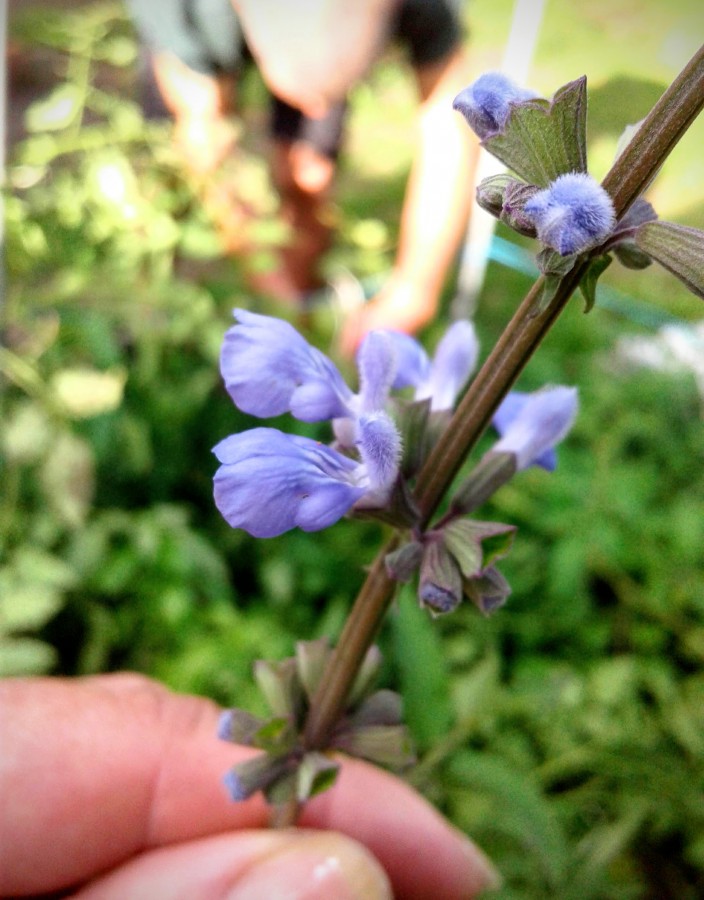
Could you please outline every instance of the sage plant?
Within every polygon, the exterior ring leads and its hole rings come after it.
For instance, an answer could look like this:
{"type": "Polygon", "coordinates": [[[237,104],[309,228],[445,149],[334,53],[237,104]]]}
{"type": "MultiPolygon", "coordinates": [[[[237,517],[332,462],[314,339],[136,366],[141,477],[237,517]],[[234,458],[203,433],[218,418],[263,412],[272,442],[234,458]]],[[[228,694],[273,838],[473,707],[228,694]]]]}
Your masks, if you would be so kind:
{"type": "Polygon", "coordinates": [[[358,385],[348,386],[333,363],[285,322],[238,309],[221,351],[221,369],[227,390],[240,409],[263,419],[287,412],[303,422],[330,421],[330,445],[263,426],[225,438],[214,450],[220,464],[215,477],[215,501],[227,522],[258,537],[270,537],[295,527],[313,531],[331,526],[343,516],[376,517],[392,527],[392,535],[374,561],[334,649],[320,641],[298,643],[294,659],[256,664],[255,675],[272,713],[262,720],[243,710],[229,710],[222,718],[219,736],[260,749],[261,754],[235,767],[225,778],[232,797],[240,801],[260,789],[275,808],[276,824],[294,823],[301,803],[335,781],[337,750],[398,768],[413,760],[398,695],[372,688],[380,657],[372,642],[399,583],[416,580],[418,601],[432,617],[449,614],[465,599],[489,616],[505,603],[511,591],[499,565],[515,538],[512,524],[483,521],[473,515],[496,491],[530,465],[555,469],[557,444],[567,435],[579,408],[576,387],[548,385],[530,395],[511,391],[513,384],[578,287],[589,311],[594,307],[598,279],[613,259],[638,270],[656,260],[704,300],[704,232],[662,220],[642,195],[667,156],[704,106],[704,47],[692,59],[641,124],[600,185],[588,174],[586,136],[587,93],[585,76],[558,89],[549,101],[495,73],[488,73],[460,93],[453,103],[489,151],[507,165],[509,172],[486,179],[477,188],[477,203],[520,233],[537,239],[540,276],[473,379],[479,350],[471,322],[457,322],[449,328],[431,359],[415,339],[390,330],[368,334],[357,353],[358,385]],[[494,444],[458,482],[457,474],[488,427],[498,432],[494,444]]]}

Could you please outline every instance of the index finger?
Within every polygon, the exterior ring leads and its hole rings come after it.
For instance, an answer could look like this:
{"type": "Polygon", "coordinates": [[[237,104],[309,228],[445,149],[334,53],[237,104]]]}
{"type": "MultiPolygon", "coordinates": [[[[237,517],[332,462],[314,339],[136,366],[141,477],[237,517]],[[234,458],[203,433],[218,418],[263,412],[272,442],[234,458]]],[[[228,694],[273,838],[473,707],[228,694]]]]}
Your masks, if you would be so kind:
{"type": "MultiPolygon", "coordinates": [[[[266,826],[269,811],[259,796],[237,805],[229,800],[221,780],[230,767],[252,751],[216,740],[218,706],[201,698],[173,694],[159,685],[135,674],[76,679],[15,679],[0,684],[0,716],[5,723],[0,768],[0,791],[5,807],[0,829],[0,894],[38,893],[77,884],[147,849],[235,829],[266,826]]],[[[445,822],[430,805],[399,780],[365,763],[346,760],[335,788],[308,804],[302,817],[302,825],[341,831],[365,844],[386,868],[399,898],[455,898],[472,896],[487,879],[486,865],[475,847],[445,822]]]]}

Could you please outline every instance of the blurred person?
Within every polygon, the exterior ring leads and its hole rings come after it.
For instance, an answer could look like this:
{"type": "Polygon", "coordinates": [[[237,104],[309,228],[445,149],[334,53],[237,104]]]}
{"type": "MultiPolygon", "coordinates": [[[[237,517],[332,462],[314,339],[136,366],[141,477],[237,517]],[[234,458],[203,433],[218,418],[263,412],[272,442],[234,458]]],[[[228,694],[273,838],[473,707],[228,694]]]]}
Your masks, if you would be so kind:
{"type": "MultiPolygon", "coordinates": [[[[322,284],[318,266],[332,239],[328,208],[342,136],[348,92],[366,73],[388,43],[397,39],[407,50],[420,97],[414,155],[401,214],[399,242],[393,270],[378,295],[349,314],[340,337],[341,351],[350,354],[368,330],[392,327],[412,334],[431,321],[437,310],[443,285],[465,231],[472,196],[471,184],[478,146],[470,131],[451,110],[452,98],[470,80],[457,0],[272,0],[127,0],[145,47],[158,91],[175,123],[175,137],[194,172],[216,172],[235,145],[228,117],[234,106],[237,76],[248,54],[252,56],[272,94],[271,133],[271,173],[280,198],[280,214],[290,228],[290,241],[280,250],[278,266],[253,284],[277,299],[300,304],[322,284]]],[[[238,217],[232,213],[229,238],[231,250],[238,244],[238,217]]],[[[229,202],[223,189],[215,204],[229,202]]]]}
{"type": "Polygon", "coordinates": [[[205,698],[174,694],[159,684],[136,674],[125,673],[77,678],[8,678],[0,682],[0,719],[3,723],[0,762],[0,896],[72,896],[86,900],[189,897],[193,900],[293,897],[380,900],[385,898],[454,900],[474,897],[484,888],[497,885],[497,875],[477,847],[446,822],[425,800],[393,776],[361,761],[345,760],[335,786],[306,805],[298,829],[267,830],[268,810],[260,797],[233,804],[221,781],[225,771],[253,751],[215,739],[220,710],[205,698]]]}

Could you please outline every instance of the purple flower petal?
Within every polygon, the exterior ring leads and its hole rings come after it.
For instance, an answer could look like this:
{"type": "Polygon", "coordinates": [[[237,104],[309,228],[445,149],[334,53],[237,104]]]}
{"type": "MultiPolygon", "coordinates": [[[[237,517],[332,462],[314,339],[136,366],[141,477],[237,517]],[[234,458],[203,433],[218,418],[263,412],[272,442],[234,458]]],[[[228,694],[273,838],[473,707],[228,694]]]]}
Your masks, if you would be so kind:
{"type": "Polygon", "coordinates": [[[347,403],[352,394],[336,367],[324,354],[307,343],[290,324],[282,320],[237,309],[235,313],[238,323],[226,332],[220,357],[221,372],[228,392],[237,406],[244,412],[264,418],[290,411],[303,421],[317,421],[346,415],[347,403]],[[309,387],[309,393],[300,393],[301,387],[309,387]]]}
{"type": "Polygon", "coordinates": [[[427,381],[419,386],[415,396],[419,400],[431,397],[431,409],[435,411],[450,409],[454,406],[457,397],[475,367],[479,350],[478,340],[473,326],[469,321],[461,320],[450,326],[436,348],[427,381]]]}
{"type": "Polygon", "coordinates": [[[502,130],[510,112],[511,104],[531,99],[537,96],[533,91],[521,87],[500,72],[489,72],[484,74],[458,94],[453,101],[453,108],[462,114],[472,129],[480,139],[489,137],[502,130]]]}
{"type": "Polygon", "coordinates": [[[391,488],[397,476],[401,452],[401,442],[399,434],[392,420],[386,413],[381,412],[361,417],[358,421],[358,431],[357,444],[368,475],[370,488],[375,492],[383,492],[391,488]]]}
{"type": "Polygon", "coordinates": [[[545,244],[563,255],[581,252],[600,243],[613,231],[616,222],[613,204],[609,195],[592,177],[585,173],[569,173],[560,176],[545,189],[536,193],[525,205],[524,210],[535,225],[539,239],[545,244]]]}
{"type": "Polygon", "coordinates": [[[367,413],[383,410],[386,404],[390,390],[394,382],[397,369],[397,356],[391,332],[378,330],[367,334],[360,347],[357,356],[357,364],[360,381],[359,395],[361,411],[367,413]]]}
{"type": "Polygon", "coordinates": [[[455,323],[449,328],[437,346],[432,362],[419,342],[405,333],[388,330],[383,332],[392,343],[397,361],[397,368],[392,387],[398,389],[411,386],[415,388],[415,400],[431,398],[431,409],[436,410],[450,409],[453,405],[459,392],[475,367],[478,354],[478,343],[473,325],[467,321],[463,320],[455,323]]]}
{"type": "Polygon", "coordinates": [[[550,470],[555,467],[554,447],[567,433],[572,425],[577,412],[578,401],[576,388],[559,386],[542,390],[529,394],[511,393],[504,400],[493,418],[493,424],[502,437],[492,448],[493,452],[507,452],[515,455],[518,471],[533,465],[539,465],[550,470]]]}
{"type": "Polygon", "coordinates": [[[393,382],[391,386],[394,389],[402,389],[406,387],[416,387],[429,377],[431,363],[427,353],[417,340],[405,333],[392,330],[382,330],[378,333],[385,335],[392,345],[396,363],[396,370],[393,382]]]}
{"type": "Polygon", "coordinates": [[[225,438],[213,450],[221,464],[214,477],[215,504],[231,527],[242,528],[255,537],[274,537],[297,526],[306,531],[320,530],[337,522],[365,492],[365,474],[363,466],[327,447],[305,437],[284,434],[271,428],[258,428],[225,438]]]}

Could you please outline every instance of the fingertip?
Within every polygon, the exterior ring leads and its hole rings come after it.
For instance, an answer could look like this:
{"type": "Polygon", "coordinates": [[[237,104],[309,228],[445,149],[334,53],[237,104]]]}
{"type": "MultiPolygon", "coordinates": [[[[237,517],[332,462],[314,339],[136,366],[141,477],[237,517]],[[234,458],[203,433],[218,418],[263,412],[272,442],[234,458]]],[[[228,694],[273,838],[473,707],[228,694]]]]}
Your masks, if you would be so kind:
{"type": "Polygon", "coordinates": [[[496,888],[500,882],[499,875],[482,851],[462,833],[451,825],[421,796],[406,784],[388,773],[361,761],[346,759],[334,788],[309,802],[302,816],[302,824],[344,832],[369,848],[389,875],[396,895],[401,900],[423,900],[431,895],[436,900],[458,900],[477,896],[484,890],[496,888]],[[359,797],[370,798],[364,806],[359,797]]]}
{"type": "Polygon", "coordinates": [[[365,848],[344,835],[291,829],[277,832],[250,831],[216,836],[147,852],[87,886],[76,895],[77,900],[119,900],[157,897],[162,900],[187,897],[191,900],[259,900],[284,896],[289,900],[391,900],[392,896],[388,880],[381,866],[365,848]]]}
{"type": "Polygon", "coordinates": [[[330,832],[292,832],[289,840],[259,864],[251,869],[238,881],[227,895],[227,900],[258,900],[265,897],[286,897],[292,900],[327,900],[333,896],[337,900],[393,900],[388,878],[379,863],[365,847],[345,836],[330,832]]]}

